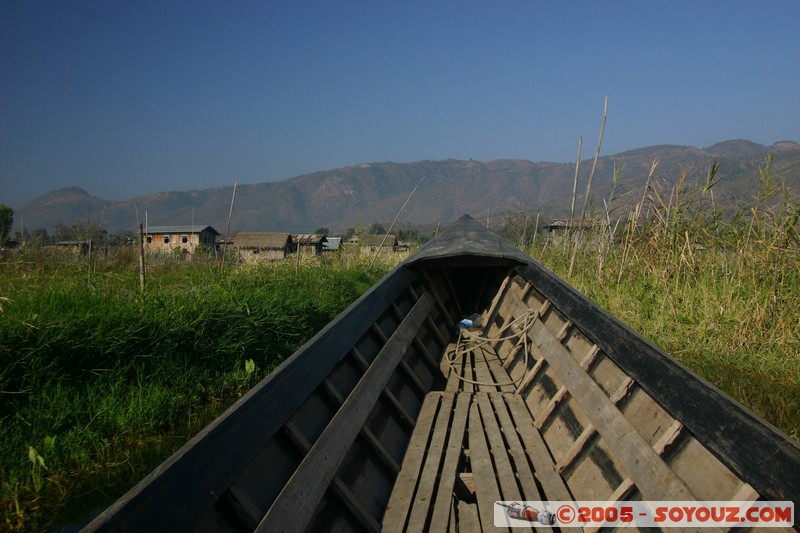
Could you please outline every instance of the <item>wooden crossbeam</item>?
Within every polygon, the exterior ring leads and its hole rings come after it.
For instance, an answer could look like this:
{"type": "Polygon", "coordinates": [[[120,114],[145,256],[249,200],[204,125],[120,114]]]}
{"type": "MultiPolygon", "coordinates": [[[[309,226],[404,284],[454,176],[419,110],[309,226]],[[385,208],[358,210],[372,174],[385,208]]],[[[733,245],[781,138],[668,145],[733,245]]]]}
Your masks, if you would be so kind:
{"type": "Polygon", "coordinates": [[[433,299],[427,292],[417,303],[386,344],[302,462],[266,514],[256,531],[302,531],[307,527],[319,502],[333,479],[345,456],[389,379],[411,343],[425,317],[434,305],[433,299]]]}
{"type": "Polygon", "coordinates": [[[551,366],[569,390],[571,395],[611,448],[623,467],[630,475],[646,499],[656,500],[663,499],[674,499],[695,500],[694,496],[622,414],[598,385],[579,365],[560,342],[542,323],[537,321],[530,332],[531,339],[538,344],[551,366]]]}

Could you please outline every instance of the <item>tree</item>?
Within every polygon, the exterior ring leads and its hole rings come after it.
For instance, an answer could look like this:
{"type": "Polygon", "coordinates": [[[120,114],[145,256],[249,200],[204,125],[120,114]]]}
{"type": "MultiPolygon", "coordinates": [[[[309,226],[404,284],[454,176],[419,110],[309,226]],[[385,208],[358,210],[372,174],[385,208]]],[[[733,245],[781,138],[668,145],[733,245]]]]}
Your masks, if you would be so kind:
{"type": "Polygon", "coordinates": [[[382,235],[386,234],[386,230],[384,228],[381,224],[376,222],[371,225],[369,231],[370,234],[378,235],[382,235]]]}
{"type": "Polygon", "coordinates": [[[86,219],[88,220],[76,222],[68,226],[58,223],[53,224],[52,238],[54,242],[65,241],[70,241],[87,242],[91,241],[95,244],[100,244],[105,242],[107,235],[107,231],[98,224],[90,219],[86,219]]]}
{"type": "Polygon", "coordinates": [[[343,243],[349,241],[355,234],[356,236],[356,228],[352,227],[349,227],[342,236],[343,243]]]}
{"type": "Polygon", "coordinates": [[[398,229],[397,234],[398,240],[404,241],[408,241],[420,244],[424,243],[430,240],[430,236],[422,234],[418,229],[412,228],[406,228],[404,229],[398,229]]]}
{"type": "Polygon", "coordinates": [[[0,204],[0,245],[5,243],[9,235],[13,222],[13,209],[3,204],[0,204]]]}
{"type": "Polygon", "coordinates": [[[330,232],[329,228],[325,227],[319,227],[321,228],[317,228],[314,232],[314,234],[320,234],[325,236],[326,238],[330,233],[330,232]]]}

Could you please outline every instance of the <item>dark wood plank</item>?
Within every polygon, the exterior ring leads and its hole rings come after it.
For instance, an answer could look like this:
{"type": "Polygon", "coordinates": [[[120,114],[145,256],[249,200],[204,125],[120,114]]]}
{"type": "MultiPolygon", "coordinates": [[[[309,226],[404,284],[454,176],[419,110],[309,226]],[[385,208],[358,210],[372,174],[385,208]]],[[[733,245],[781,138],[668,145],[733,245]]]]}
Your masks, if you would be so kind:
{"type": "MultiPolygon", "coordinates": [[[[364,508],[357,498],[347,486],[336,476],[331,484],[331,490],[339,499],[356,519],[367,531],[376,532],[380,531],[380,525],[364,508]]],[[[303,435],[301,431],[290,421],[285,425],[285,429],[294,444],[305,454],[311,449],[312,445],[303,435]]],[[[258,521],[253,526],[254,530],[258,526],[258,521]]],[[[365,427],[361,434],[367,431],[365,427]]]]}
{"type": "Polygon", "coordinates": [[[270,508],[256,531],[303,531],[313,517],[313,513],[378,398],[408,348],[434,303],[430,294],[426,292],[393,334],[322,434],[270,508]]]}
{"type": "MultiPolygon", "coordinates": [[[[449,326],[453,326],[458,321],[450,314],[450,310],[444,305],[442,296],[438,288],[438,285],[432,277],[430,271],[426,270],[422,273],[430,292],[434,295],[436,302],[436,306],[443,320],[447,322],[449,326]]],[[[436,331],[442,342],[446,344],[447,340],[443,335],[439,329],[437,324],[433,322],[433,319],[429,319],[429,323],[436,331]]],[[[411,288],[413,294],[415,289],[411,288]]]]}
{"type": "Polygon", "coordinates": [[[383,519],[383,528],[388,531],[400,531],[404,529],[407,518],[425,458],[431,431],[442,397],[442,393],[430,393],[425,398],[422,405],[415,429],[406,452],[400,472],[397,477],[383,519]]]}
{"type": "Polygon", "coordinates": [[[597,433],[596,428],[592,425],[588,425],[568,450],[563,454],[556,465],[556,469],[559,474],[563,474],[577,458],[597,433]]]}
{"type": "Polygon", "coordinates": [[[416,388],[419,393],[426,394],[431,389],[421,382],[419,378],[412,368],[411,368],[404,358],[399,363],[400,368],[404,371],[410,383],[416,388]]]}
{"type": "Polygon", "coordinates": [[[512,277],[507,275],[493,298],[491,303],[488,309],[484,315],[484,326],[482,332],[484,336],[488,336],[494,322],[496,314],[499,308],[499,305],[505,295],[509,285],[511,283],[512,277]]]}
{"type": "Polygon", "coordinates": [[[518,263],[525,264],[531,261],[530,257],[495,234],[489,231],[471,217],[465,215],[456,222],[449,226],[447,230],[433,239],[406,260],[406,265],[420,265],[432,260],[441,263],[450,258],[456,259],[458,265],[477,264],[484,265],[518,263]]]}
{"type": "MultiPolygon", "coordinates": [[[[406,409],[391,391],[385,388],[381,393],[382,397],[392,406],[399,416],[399,418],[404,425],[413,430],[415,422],[413,417],[408,413],[406,409]]],[[[369,367],[369,364],[359,350],[354,346],[351,351],[354,360],[365,370],[369,367]]]]}
{"type": "MultiPolygon", "coordinates": [[[[441,346],[446,346],[450,339],[445,338],[440,329],[439,326],[429,314],[426,319],[426,323],[438,339],[441,346]]],[[[437,295],[432,287],[432,293],[437,300],[436,306],[444,316],[450,318],[446,310],[440,301],[438,301],[437,295]]],[[[408,289],[411,295],[418,300],[419,298],[418,292],[413,285],[409,285],[408,289]]],[[[424,279],[428,279],[426,274],[424,279]]],[[[433,368],[436,367],[435,363],[433,368]]]]}
{"type": "Polygon", "coordinates": [[[361,429],[360,435],[368,444],[372,448],[376,455],[387,468],[395,474],[399,473],[401,467],[391,454],[374,434],[366,426],[361,429]]]}
{"type": "Polygon", "coordinates": [[[518,268],[517,272],[531,283],[566,316],[579,325],[582,332],[589,338],[626,373],[630,376],[673,417],[679,419],[698,440],[737,475],[755,488],[765,500],[791,501],[800,491],[800,443],[793,440],[726,395],[624,325],[614,317],[537,263],[532,261],[527,266],[518,268]]]}
{"type": "Polygon", "coordinates": [[[567,350],[542,322],[537,321],[530,332],[531,339],[541,339],[539,347],[551,367],[559,376],[568,390],[573,401],[577,403],[600,434],[619,462],[637,486],[646,500],[695,500],[694,496],[685,485],[628,421],[601,388],[570,354],[567,350]]]}
{"type": "Polygon", "coordinates": [[[439,483],[436,493],[430,525],[428,531],[443,531],[446,526],[448,509],[452,507],[453,489],[462,448],[471,398],[469,394],[459,393],[457,398],[447,445],[445,458],[440,470],[439,483]]]}
{"type": "Polygon", "coordinates": [[[559,404],[561,403],[569,397],[569,392],[566,386],[562,386],[553,396],[545,407],[535,420],[535,424],[537,429],[541,430],[548,421],[559,404]]]}
{"type": "Polygon", "coordinates": [[[357,497],[342,480],[337,477],[332,480],[331,490],[344,505],[365,530],[372,533],[377,533],[381,531],[381,525],[364,507],[357,497]]]}
{"type": "Polygon", "coordinates": [[[280,366],[139,483],[86,526],[86,531],[141,531],[149,529],[156,519],[164,530],[189,530],[208,510],[270,438],[274,435],[371,325],[418,275],[408,268],[397,268],[379,283],[375,285],[280,366]]]}
{"type": "Polygon", "coordinates": [[[415,419],[408,412],[392,392],[386,389],[381,392],[381,396],[388,402],[397,413],[401,422],[408,428],[413,430],[415,423],[415,419]]]}
{"type": "Polygon", "coordinates": [[[255,528],[263,515],[263,511],[253,502],[247,491],[241,489],[237,484],[233,484],[228,491],[226,495],[226,502],[230,512],[234,513],[238,521],[250,528],[255,528]]]}
{"type": "Polygon", "coordinates": [[[538,350],[538,348],[533,345],[532,353],[536,361],[534,364],[517,387],[516,392],[524,390],[533,380],[543,367],[546,361],[542,354],[538,350]]]}
{"type": "Polygon", "coordinates": [[[440,365],[438,360],[435,359],[425,344],[416,337],[414,343],[417,348],[423,359],[427,364],[430,370],[434,372],[438,369],[440,365]]]}

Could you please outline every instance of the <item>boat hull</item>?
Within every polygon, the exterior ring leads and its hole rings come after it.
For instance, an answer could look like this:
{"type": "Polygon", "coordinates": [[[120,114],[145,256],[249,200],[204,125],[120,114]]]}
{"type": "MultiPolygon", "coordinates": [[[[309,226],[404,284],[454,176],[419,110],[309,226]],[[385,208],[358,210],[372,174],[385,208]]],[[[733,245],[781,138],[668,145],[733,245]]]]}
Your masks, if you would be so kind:
{"type": "Polygon", "coordinates": [[[154,525],[176,531],[469,531],[492,530],[494,502],[501,500],[794,500],[800,492],[800,450],[798,444],[742,407],[628,328],[529,257],[465,217],[441,236],[395,269],[275,371],[87,527],[88,531],[140,531],[154,525]],[[465,332],[456,325],[469,315],[482,325],[465,332]]]}

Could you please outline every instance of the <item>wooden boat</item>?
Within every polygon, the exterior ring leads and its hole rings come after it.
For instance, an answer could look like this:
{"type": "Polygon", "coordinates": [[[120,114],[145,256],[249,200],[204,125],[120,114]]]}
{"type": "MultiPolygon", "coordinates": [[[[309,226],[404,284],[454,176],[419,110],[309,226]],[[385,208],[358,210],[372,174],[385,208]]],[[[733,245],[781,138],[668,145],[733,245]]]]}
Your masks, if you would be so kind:
{"type": "Polygon", "coordinates": [[[465,216],[397,267],[251,391],[86,527],[88,531],[434,531],[493,531],[492,503],[499,500],[797,500],[800,490],[800,446],[637,335],[535,261],[465,216]],[[484,326],[459,336],[456,323],[470,315],[484,326]]]}

